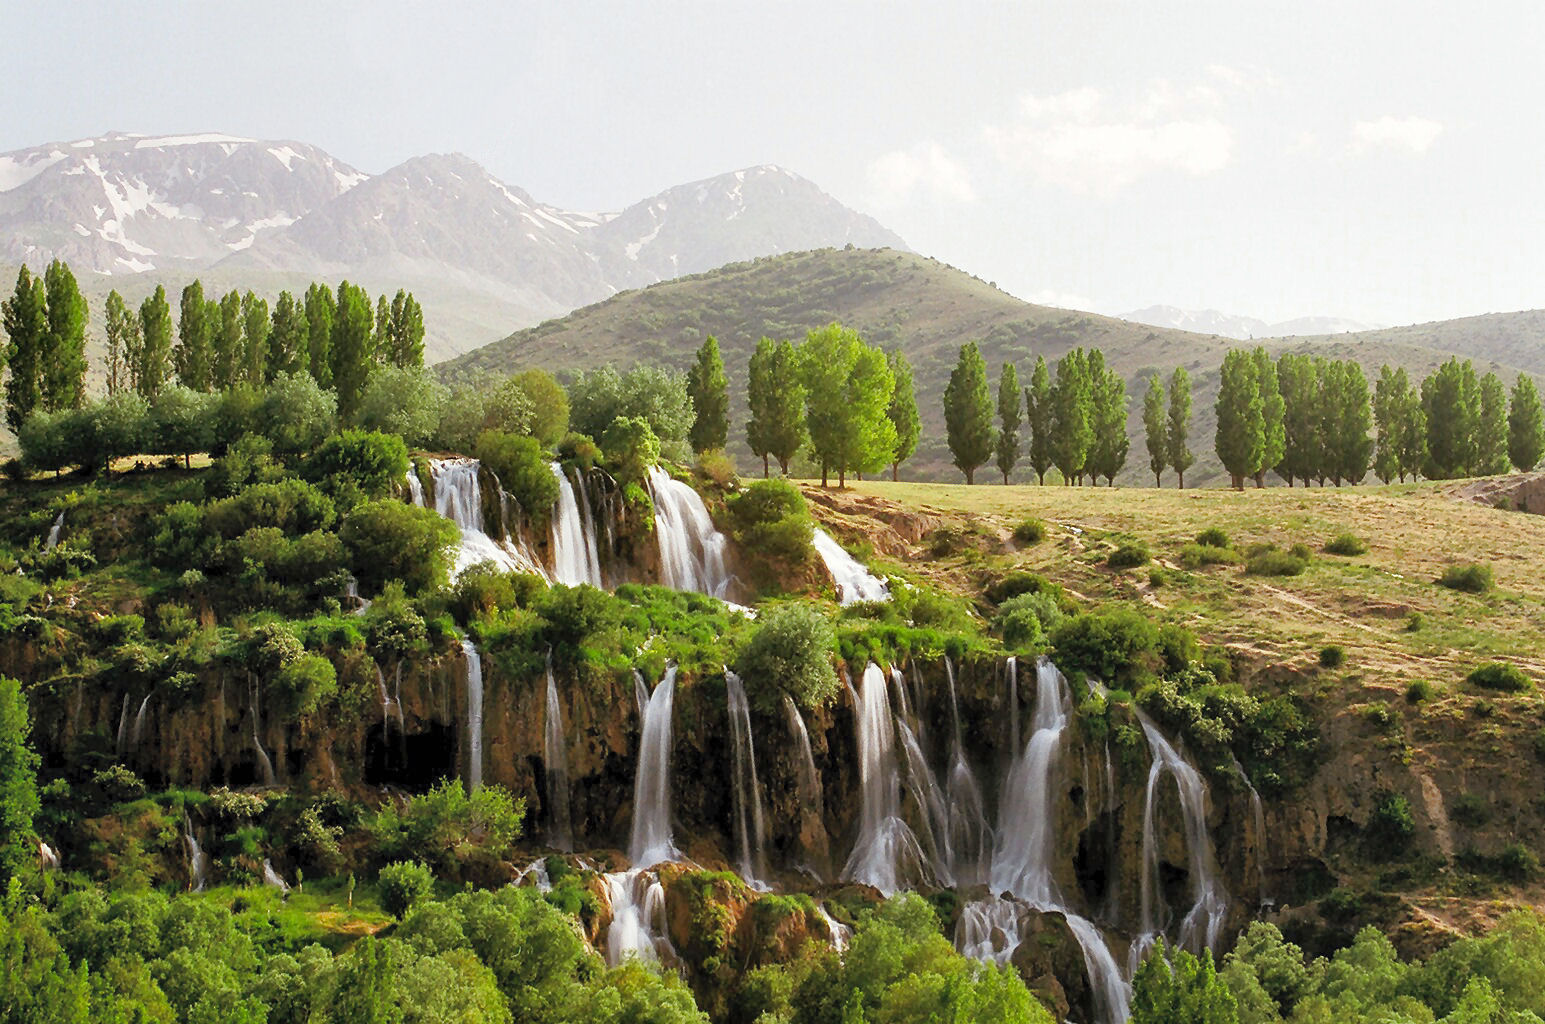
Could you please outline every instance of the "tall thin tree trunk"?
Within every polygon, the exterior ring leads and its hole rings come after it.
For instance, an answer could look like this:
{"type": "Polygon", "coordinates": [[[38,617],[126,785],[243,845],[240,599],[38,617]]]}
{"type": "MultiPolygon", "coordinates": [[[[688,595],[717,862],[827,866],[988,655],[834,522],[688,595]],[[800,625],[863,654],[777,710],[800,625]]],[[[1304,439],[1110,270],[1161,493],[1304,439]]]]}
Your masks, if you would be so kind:
{"type": "Polygon", "coordinates": [[[893,482],[899,482],[899,462],[893,462],[892,467],[892,472],[893,482]]]}
{"type": "Polygon", "coordinates": [[[1177,489],[1184,490],[1183,474],[1183,470],[1177,470],[1177,489]]]}
{"type": "Polygon", "coordinates": [[[763,454],[764,472],[764,479],[769,478],[769,456],[765,453],[763,454]]]}

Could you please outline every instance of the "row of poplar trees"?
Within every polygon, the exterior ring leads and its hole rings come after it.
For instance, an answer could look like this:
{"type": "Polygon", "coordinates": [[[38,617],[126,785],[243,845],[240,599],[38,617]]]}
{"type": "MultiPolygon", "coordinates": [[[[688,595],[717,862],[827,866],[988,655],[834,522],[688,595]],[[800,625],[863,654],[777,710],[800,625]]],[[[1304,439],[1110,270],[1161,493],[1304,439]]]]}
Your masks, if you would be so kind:
{"type": "MultiPolygon", "coordinates": [[[[1054,378],[1044,358],[1038,356],[1028,385],[1021,389],[1016,367],[1009,361],[1001,365],[995,404],[989,391],[985,361],[976,342],[963,345],[943,397],[948,446],[954,463],[972,484],[976,470],[993,460],[1006,485],[1023,455],[1043,486],[1047,472],[1055,466],[1065,484],[1097,483],[1102,476],[1109,486],[1125,464],[1128,453],[1126,381],[1107,365],[1101,349],[1073,349],[1057,361],[1054,378]],[[1028,437],[1021,441],[1021,425],[1028,437]]],[[[1194,459],[1187,446],[1191,414],[1190,382],[1183,368],[1171,378],[1171,401],[1160,448],[1155,451],[1152,433],[1149,442],[1156,475],[1171,464],[1181,475],[1194,459]]],[[[1154,386],[1158,386],[1161,406],[1163,390],[1155,378],[1147,400],[1152,401],[1154,386]]]]}
{"type": "MultiPolygon", "coordinates": [[[[424,326],[422,308],[412,294],[400,289],[392,300],[382,295],[373,303],[365,290],[344,280],[335,290],[314,282],[300,299],[283,290],[273,306],[250,290],[208,299],[197,279],[183,289],[176,324],[165,290],[161,285],[134,310],[115,289],[106,298],[104,313],[106,392],[134,391],[151,400],[172,380],[198,392],[227,391],[242,385],[262,386],[282,374],[308,372],[321,386],[336,389],[340,416],[352,416],[374,365],[423,366],[424,326]]],[[[9,367],[6,391],[6,420],[14,432],[36,410],[51,412],[80,407],[85,397],[88,306],[68,265],[56,259],[40,277],[21,267],[13,295],[0,306],[7,343],[0,351],[0,368],[9,367]]]]}
{"type": "MultiPolygon", "coordinates": [[[[878,472],[889,466],[894,478],[899,475],[899,465],[916,451],[920,428],[912,371],[904,355],[866,344],[856,331],[835,324],[810,331],[802,343],[761,338],[749,360],[747,386],[749,412],[745,435],[753,454],[762,459],[765,478],[774,459],[786,476],[792,460],[805,449],[820,468],[824,487],[833,472],[844,486],[848,475],[878,472]]],[[[724,448],[729,434],[728,385],[717,340],[708,336],[687,375],[687,389],[694,406],[694,422],[688,436],[697,453],[724,448]]]]}
{"type": "Polygon", "coordinates": [[[1362,367],[1353,360],[1333,360],[1302,354],[1285,354],[1273,361],[1263,348],[1229,350],[1223,362],[1217,408],[1216,452],[1236,489],[1248,479],[1263,487],[1269,470],[1289,483],[1360,483],[1371,469],[1383,483],[1422,476],[1437,479],[1528,471],[1538,464],[1545,450],[1545,415],[1534,380],[1519,373],[1510,394],[1494,372],[1479,377],[1470,361],[1451,358],[1415,387],[1403,368],[1383,367],[1372,393],[1362,367]]]}

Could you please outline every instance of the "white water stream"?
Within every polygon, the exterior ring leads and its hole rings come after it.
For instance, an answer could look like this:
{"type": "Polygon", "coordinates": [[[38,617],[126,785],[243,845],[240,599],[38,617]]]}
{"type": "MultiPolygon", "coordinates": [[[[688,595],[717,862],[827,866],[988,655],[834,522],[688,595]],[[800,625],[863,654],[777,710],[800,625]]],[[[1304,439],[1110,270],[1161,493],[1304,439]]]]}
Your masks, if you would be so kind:
{"type": "Polygon", "coordinates": [[[832,578],[840,605],[848,605],[859,602],[871,602],[886,601],[890,599],[889,587],[849,554],[832,536],[818,526],[813,530],[812,543],[832,578]]]}

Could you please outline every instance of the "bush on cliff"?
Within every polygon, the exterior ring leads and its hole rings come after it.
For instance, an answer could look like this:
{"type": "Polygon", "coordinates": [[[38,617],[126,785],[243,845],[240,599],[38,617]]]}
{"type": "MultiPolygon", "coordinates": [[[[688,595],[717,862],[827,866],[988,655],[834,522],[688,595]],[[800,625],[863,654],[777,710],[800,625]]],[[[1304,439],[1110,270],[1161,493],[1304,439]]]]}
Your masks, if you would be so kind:
{"type": "Polygon", "coordinates": [[[539,531],[547,528],[552,507],[559,497],[560,485],[553,472],[546,453],[535,439],[498,431],[485,431],[478,438],[475,454],[497,477],[504,490],[514,497],[526,519],[539,531]]]}
{"type": "Polygon", "coordinates": [[[434,511],[393,500],[370,501],[354,509],[345,518],[339,534],[350,556],[351,568],[365,593],[378,592],[389,579],[401,580],[410,593],[422,593],[445,585],[451,563],[451,551],[461,538],[456,525],[434,511]]]}
{"type": "Polygon", "coordinates": [[[826,704],[840,692],[840,684],[833,666],[831,653],[837,644],[832,623],[817,607],[805,602],[791,602],[774,606],[762,615],[749,642],[739,655],[736,666],[753,702],[763,713],[774,713],[786,693],[804,710],[814,710],[826,704]]]}
{"type": "Polygon", "coordinates": [[[804,497],[795,486],[782,479],[757,480],[729,502],[733,538],[748,552],[794,565],[804,564],[813,556],[812,538],[814,525],[804,497]]]}

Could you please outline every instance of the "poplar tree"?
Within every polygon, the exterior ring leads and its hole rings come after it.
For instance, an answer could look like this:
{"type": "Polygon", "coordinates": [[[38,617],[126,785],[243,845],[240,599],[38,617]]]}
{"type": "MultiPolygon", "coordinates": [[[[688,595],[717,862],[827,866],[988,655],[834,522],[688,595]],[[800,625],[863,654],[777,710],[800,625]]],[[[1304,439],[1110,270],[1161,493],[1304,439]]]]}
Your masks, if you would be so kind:
{"type": "Polygon", "coordinates": [[[40,352],[40,368],[42,372],[42,405],[50,411],[78,408],[84,400],[87,363],[85,351],[85,331],[89,310],[74,275],[63,261],[54,259],[45,271],[45,293],[48,325],[44,344],[40,352]]]}
{"type": "Polygon", "coordinates": [[[880,465],[890,462],[896,448],[896,431],[887,414],[895,383],[883,353],[865,344],[856,332],[835,323],[809,332],[800,352],[800,368],[805,390],[806,423],[814,455],[821,465],[823,486],[829,485],[829,472],[836,470],[842,487],[849,470],[862,470],[881,459],[880,465]]]}
{"type": "Polygon", "coordinates": [[[122,297],[116,290],[111,290],[105,302],[104,309],[104,329],[106,350],[106,389],[109,396],[133,389],[133,374],[129,360],[131,324],[137,331],[137,319],[129,311],[122,297]]]}
{"type": "Polygon", "coordinates": [[[1469,361],[1462,363],[1456,357],[1452,357],[1424,380],[1421,389],[1421,405],[1426,425],[1427,457],[1424,464],[1425,476],[1435,479],[1453,478],[1467,473],[1473,461],[1474,435],[1480,419],[1479,388],[1469,361]]]}
{"type": "Polygon", "coordinates": [[[1325,436],[1325,449],[1332,459],[1331,474],[1338,487],[1343,481],[1356,485],[1366,476],[1373,447],[1369,434],[1371,425],[1369,391],[1363,368],[1354,359],[1335,362],[1334,391],[1329,397],[1330,425],[1325,436]]]}
{"type": "Polygon", "coordinates": [[[1188,372],[1182,367],[1177,367],[1172,373],[1169,385],[1169,400],[1166,449],[1169,466],[1177,473],[1177,488],[1183,489],[1184,472],[1194,463],[1195,457],[1188,445],[1192,414],[1191,384],[1188,372]]]}
{"type": "Polygon", "coordinates": [[[1126,429],[1127,411],[1126,381],[1116,371],[1105,366],[1102,352],[1097,349],[1091,351],[1088,366],[1091,390],[1092,431],[1090,453],[1086,463],[1091,479],[1091,485],[1097,485],[1098,476],[1106,477],[1108,486],[1113,486],[1114,477],[1124,467],[1130,444],[1126,429]]]}
{"type": "Polygon", "coordinates": [[[1495,373],[1489,372],[1480,380],[1480,417],[1476,442],[1476,464],[1472,472],[1476,475],[1499,475],[1509,472],[1509,454],[1508,401],[1505,387],[1495,373]]]}
{"type": "Polygon", "coordinates": [[[1062,474],[1065,485],[1080,483],[1092,438],[1090,407],[1091,397],[1084,350],[1080,348],[1068,352],[1058,361],[1055,382],[1052,393],[1052,460],[1062,474]]]}
{"type": "Polygon", "coordinates": [[[233,290],[223,295],[218,304],[218,317],[213,325],[212,340],[211,384],[215,390],[224,392],[233,389],[242,379],[244,368],[243,326],[240,294],[233,290]]]}
{"type": "Polygon", "coordinates": [[[1530,472],[1545,454],[1545,413],[1538,390],[1533,380],[1525,374],[1519,373],[1511,393],[1508,420],[1508,454],[1512,465],[1521,472],[1530,472]]]}
{"type": "Polygon", "coordinates": [[[1257,487],[1265,487],[1265,473],[1281,462],[1285,449],[1285,429],[1284,425],[1285,405],[1279,385],[1275,363],[1271,360],[1264,347],[1257,346],[1252,352],[1258,389],[1262,405],[1262,450],[1259,463],[1253,474],[1257,487]]]}
{"type": "Polygon", "coordinates": [[[915,453],[920,435],[920,418],[917,404],[913,371],[904,353],[897,349],[889,353],[887,358],[894,380],[894,384],[887,414],[896,431],[897,440],[891,463],[893,482],[899,480],[899,465],[915,453]]]}
{"type": "Polygon", "coordinates": [[[1376,432],[1374,455],[1374,473],[1382,483],[1388,484],[1401,473],[1401,417],[1404,412],[1410,386],[1403,367],[1397,370],[1386,364],[1381,367],[1380,374],[1375,386],[1373,406],[1373,419],[1376,432]]]}
{"type": "Polygon", "coordinates": [[[746,438],[753,455],[762,460],[764,479],[770,475],[769,459],[771,452],[770,425],[776,400],[774,392],[776,385],[773,375],[773,361],[777,346],[771,338],[763,336],[758,342],[749,360],[747,380],[748,418],[746,424],[746,438]]]}
{"type": "Polygon", "coordinates": [[[312,282],[305,295],[304,308],[307,324],[307,363],[310,373],[320,386],[327,388],[332,386],[331,332],[336,310],[336,302],[330,290],[319,282],[312,282]]]}
{"type": "Polygon", "coordinates": [[[1229,349],[1222,362],[1220,388],[1217,403],[1217,424],[1215,438],[1215,450],[1235,489],[1242,490],[1245,478],[1252,478],[1261,466],[1265,448],[1263,407],[1253,354],[1243,349],[1229,349]]]}
{"type": "Polygon", "coordinates": [[[339,422],[351,423],[374,361],[374,344],[373,321],[368,293],[362,288],[344,281],[338,286],[336,308],[330,337],[332,384],[337,394],[339,422]]]}
{"type": "Polygon", "coordinates": [[[1019,428],[1021,423],[1020,390],[1015,366],[1010,362],[1004,362],[1001,367],[997,398],[999,426],[996,447],[996,464],[1007,486],[1020,454],[1019,428]]]}
{"type": "Polygon", "coordinates": [[[689,440],[694,451],[699,453],[714,449],[722,449],[727,443],[729,429],[728,384],[717,340],[709,334],[697,353],[697,357],[687,376],[687,390],[693,404],[695,416],[689,432],[689,440]]]}
{"type": "Polygon", "coordinates": [[[391,304],[389,331],[389,351],[385,360],[398,367],[413,369],[422,367],[424,356],[424,326],[422,310],[412,293],[399,289],[391,304]]]}
{"type": "Polygon", "coordinates": [[[261,387],[265,382],[268,359],[268,349],[270,326],[269,308],[266,299],[257,296],[250,290],[242,297],[241,304],[243,345],[242,380],[255,387],[261,387]]]}
{"type": "Polygon", "coordinates": [[[266,382],[271,382],[281,374],[293,374],[301,371],[306,363],[308,328],[303,308],[289,291],[281,291],[274,305],[268,341],[267,361],[264,376],[266,382]]]}
{"type": "Polygon", "coordinates": [[[1279,390],[1284,403],[1282,455],[1273,468],[1292,488],[1296,478],[1308,485],[1318,463],[1321,434],[1317,393],[1317,361],[1305,354],[1284,354],[1277,360],[1277,378],[1279,390]]]}
{"type": "Polygon", "coordinates": [[[1044,357],[1038,355],[1032,373],[1031,381],[1024,391],[1027,428],[1030,434],[1029,461],[1037,476],[1038,484],[1043,485],[1046,472],[1053,464],[1053,427],[1055,411],[1049,371],[1044,357]]]}
{"type": "Polygon", "coordinates": [[[33,275],[24,264],[19,271],[13,296],[0,305],[0,322],[7,336],[6,358],[9,368],[6,390],[6,420],[13,434],[42,403],[42,367],[40,362],[48,328],[44,279],[33,275]]]}
{"type": "Polygon", "coordinates": [[[181,294],[178,325],[178,338],[173,360],[179,382],[184,386],[198,392],[210,391],[211,373],[211,340],[212,326],[207,317],[207,304],[201,282],[196,279],[184,288],[181,294]]]}
{"type": "Polygon", "coordinates": [[[389,361],[391,349],[391,313],[389,300],[384,293],[376,300],[372,349],[374,361],[385,363],[389,361]]]}
{"type": "Polygon", "coordinates": [[[968,485],[974,483],[974,471],[992,457],[994,446],[993,409],[987,381],[985,362],[976,343],[969,342],[961,346],[958,359],[944,392],[943,402],[948,444],[954,465],[962,471],[968,485]]]}
{"type": "Polygon", "coordinates": [[[1414,480],[1422,473],[1426,465],[1427,453],[1426,441],[1427,433],[1426,419],[1421,402],[1421,396],[1415,387],[1407,387],[1398,415],[1399,447],[1399,467],[1400,479],[1403,483],[1408,473],[1414,480]]]}
{"type": "Polygon", "coordinates": [[[1159,375],[1156,371],[1150,377],[1144,397],[1143,418],[1150,470],[1155,475],[1155,487],[1162,487],[1162,474],[1168,464],[1168,439],[1165,412],[1165,393],[1159,375]]]}
{"type": "Polygon", "coordinates": [[[156,396],[172,374],[171,357],[173,334],[172,316],[164,287],[158,284],[154,293],[142,302],[139,312],[141,347],[136,386],[138,393],[148,400],[156,396]]]}

